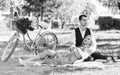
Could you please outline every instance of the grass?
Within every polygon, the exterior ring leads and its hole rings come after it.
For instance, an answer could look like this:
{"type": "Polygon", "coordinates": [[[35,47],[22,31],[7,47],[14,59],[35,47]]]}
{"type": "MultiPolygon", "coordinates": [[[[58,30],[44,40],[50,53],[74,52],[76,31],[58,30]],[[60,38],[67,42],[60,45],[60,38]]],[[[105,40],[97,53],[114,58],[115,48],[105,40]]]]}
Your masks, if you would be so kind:
{"type": "MultiPolygon", "coordinates": [[[[12,58],[7,62],[5,63],[0,61],[0,75],[119,75],[120,73],[120,63],[118,62],[113,65],[109,66],[108,64],[108,68],[103,69],[93,68],[82,68],[68,67],[70,68],[62,67],[48,67],[46,66],[42,67],[38,66],[32,67],[25,67],[20,65],[17,59],[12,59],[12,58]]],[[[98,49],[100,52],[104,52],[104,53],[108,51],[108,52],[111,51],[120,51],[120,31],[116,30],[112,30],[108,31],[97,31],[95,32],[95,36],[97,40],[96,39],[98,46],[97,44],[98,49]]],[[[67,50],[68,48],[68,46],[64,45],[60,45],[62,46],[57,46],[57,50],[61,49],[63,50],[67,50]]],[[[64,41],[63,36],[60,40],[60,42],[65,42],[67,41],[69,37],[64,37],[66,38],[64,41]]],[[[3,48],[5,46],[6,42],[2,43],[0,43],[1,44],[3,45],[0,45],[0,48],[3,48]]],[[[23,47],[21,45],[17,46],[19,47],[23,47]]],[[[3,23],[1,22],[0,22],[1,24],[3,23]]],[[[60,35],[59,37],[61,37],[60,35]]]]}
{"type": "MultiPolygon", "coordinates": [[[[101,32],[99,31],[95,33],[95,35],[97,39],[98,40],[96,40],[98,45],[97,46],[100,52],[101,51],[102,52],[103,50],[104,54],[107,50],[109,52],[110,50],[114,55],[115,53],[116,52],[113,53],[112,51],[118,51],[116,53],[119,53],[120,49],[120,34],[119,36],[120,31],[103,31],[101,32]],[[99,44],[100,43],[102,44],[99,44]]],[[[120,74],[119,70],[120,70],[118,65],[119,65],[118,63],[116,67],[110,67],[112,68],[109,67],[103,70],[97,69],[88,69],[80,70],[82,69],[76,70],[74,70],[70,72],[71,71],[65,71],[67,70],[63,69],[62,68],[63,72],[56,72],[49,74],[52,75],[97,75],[95,74],[100,75],[119,75],[120,74]]]]}

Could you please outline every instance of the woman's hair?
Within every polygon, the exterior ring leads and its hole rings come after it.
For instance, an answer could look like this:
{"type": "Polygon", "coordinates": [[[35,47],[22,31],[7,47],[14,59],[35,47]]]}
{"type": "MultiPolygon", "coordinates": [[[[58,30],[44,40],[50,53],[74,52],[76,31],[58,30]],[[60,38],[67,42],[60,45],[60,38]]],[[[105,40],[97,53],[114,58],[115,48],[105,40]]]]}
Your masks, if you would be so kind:
{"type": "Polygon", "coordinates": [[[88,17],[85,15],[80,15],[79,18],[79,20],[82,20],[82,17],[88,17]]]}

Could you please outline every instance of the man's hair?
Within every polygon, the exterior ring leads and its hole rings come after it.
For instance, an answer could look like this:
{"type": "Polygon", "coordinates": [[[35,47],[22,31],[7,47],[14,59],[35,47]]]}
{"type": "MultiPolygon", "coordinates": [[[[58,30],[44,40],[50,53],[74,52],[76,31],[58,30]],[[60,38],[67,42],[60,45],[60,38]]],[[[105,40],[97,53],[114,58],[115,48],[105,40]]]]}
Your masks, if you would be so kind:
{"type": "Polygon", "coordinates": [[[82,20],[82,17],[88,17],[85,15],[80,15],[79,18],[79,20],[82,20]]]}

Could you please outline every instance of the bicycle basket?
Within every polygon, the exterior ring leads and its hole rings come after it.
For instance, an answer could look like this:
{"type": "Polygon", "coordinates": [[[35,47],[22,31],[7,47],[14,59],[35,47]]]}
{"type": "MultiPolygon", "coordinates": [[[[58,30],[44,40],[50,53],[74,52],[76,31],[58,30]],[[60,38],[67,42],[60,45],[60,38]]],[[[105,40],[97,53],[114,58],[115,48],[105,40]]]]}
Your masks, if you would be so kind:
{"type": "Polygon", "coordinates": [[[19,19],[15,21],[16,23],[15,24],[18,30],[21,30],[19,31],[23,34],[26,34],[27,30],[27,29],[31,31],[35,30],[33,29],[35,28],[31,27],[31,21],[27,18],[22,18],[20,19],[19,19]]]}

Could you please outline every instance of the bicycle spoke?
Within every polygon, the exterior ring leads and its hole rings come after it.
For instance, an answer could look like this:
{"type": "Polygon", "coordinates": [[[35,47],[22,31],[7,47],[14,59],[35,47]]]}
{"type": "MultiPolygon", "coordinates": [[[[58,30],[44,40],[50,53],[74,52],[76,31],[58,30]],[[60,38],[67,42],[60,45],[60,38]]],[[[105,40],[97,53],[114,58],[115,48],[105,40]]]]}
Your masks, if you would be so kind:
{"type": "Polygon", "coordinates": [[[40,48],[43,49],[40,47],[45,47],[43,48],[47,50],[48,49],[55,50],[57,42],[57,38],[56,38],[55,34],[51,33],[47,33],[42,35],[41,36],[37,41],[37,46],[40,50],[40,48]]]}

